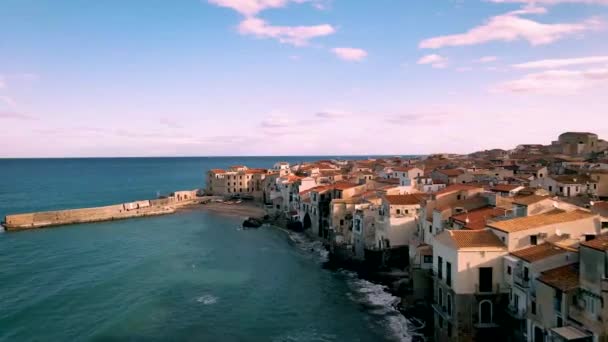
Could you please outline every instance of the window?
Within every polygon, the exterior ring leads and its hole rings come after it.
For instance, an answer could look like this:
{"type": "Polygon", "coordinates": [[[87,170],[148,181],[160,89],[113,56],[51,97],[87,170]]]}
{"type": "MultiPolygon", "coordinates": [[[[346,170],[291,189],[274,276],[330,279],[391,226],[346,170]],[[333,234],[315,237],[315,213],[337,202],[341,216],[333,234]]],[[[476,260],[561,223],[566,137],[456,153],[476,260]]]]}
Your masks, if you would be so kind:
{"type": "Polygon", "coordinates": [[[537,245],[538,241],[537,242],[538,238],[537,235],[531,235],[530,238],[530,244],[533,245],[537,245]]]}
{"type": "Polygon", "coordinates": [[[398,215],[401,214],[401,210],[400,209],[396,209],[396,212],[398,215]]]}
{"type": "Polygon", "coordinates": [[[527,281],[529,280],[529,271],[528,267],[524,267],[524,280],[527,281]]]}
{"type": "Polygon", "coordinates": [[[443,261],[442,257],[438,256],[438,263],[437,268],[438,266],[437,272],[438,278],[441,279],[442,279],[442,275],[443,261]]]}
{"type": "Polygon", "coordinates": [[[530,305],[530,309],[532,314],[536,314],[536,302],[533,300],[532,300],[530,305]]]}
{"type": "Polygon", "coordinates": [[[340,226],[343,226],[344,225],[344,221],[342,218],[340,221],[340,226]]]}
{"type": "Polygon", "coordinates": [[[452,297],[449,293],[447,296],[447,314],[450,316],[452,316],[452,297]]]}
{"type": "Polygon", "coordinates": [[[507,266],[507,274],[510,275],[512,274],[512,270],[511,266],[507,266]]]}
{"type": "Polygon", "coordinates": [[[492,323],[492,305],[491,301],[487,300],[484,300],[479,303],[479,313],[478,311],[479,319],[479,323],[485,324],[489,324],[492,323]]]}
{"type": "Polygon", "coordinates": [[[457,200],[461,200],[461,195],[459,195],[461,194],[457,195],[457,200]]]}
{"type": "Polygon", "coordinates": [[[443,292],[442,288],[438,288],[438,303],[440,307],[443,307],[443,292]]]}
{"type": "Polygon", "coordinates": [[[557,319],[557,327],[561,327],[563,326],[563,322],[562,318],[558,316],[557,319]]]}
{"type": "Polygon", "coordinates": [[[452,324],[449,322],[448,321],[447,330],[448,337],[452,337],[452,324]]]}
{"type": "Polygon", "coordinates": [[[446,262],[446,284],[449,286],[451,286],[451,264],[450,262],[446,262]]]}
{"type": "Polygon", "coordinates": [[[407,214],[409,214],[409,211],[406,209],[404,213],[407,214]]]}
{"type": "Polygon", "coordinates": [[[440,328],[443,328],[443,317],[441,316],[439,316],[438,320],[438,324],[440,328]]]}
{"type": "Polygon", "coordinates": [[[426,263],[432,263],[432,255],[424,255],[423,262],[426,263]]]}
{"type": "Polygon", "coordinates": [[[493,268],[491,267],[481,267],[479,268],[478,281],[478,288],[479,292],[492,292],[493,282],[493,276],[492,278],[493,268]]]}

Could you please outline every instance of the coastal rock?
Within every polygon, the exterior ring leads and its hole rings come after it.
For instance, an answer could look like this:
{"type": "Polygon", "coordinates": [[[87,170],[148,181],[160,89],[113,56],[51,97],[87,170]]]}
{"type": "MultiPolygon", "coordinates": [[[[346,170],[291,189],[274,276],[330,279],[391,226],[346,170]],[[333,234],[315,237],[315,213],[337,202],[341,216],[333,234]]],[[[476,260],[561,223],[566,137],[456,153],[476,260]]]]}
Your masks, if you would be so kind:
{"type": "Polygon", "coordinates": [[[259,219],[250,217],[245,220],[242,225],[245,228],[258,228],[262,226],[263,222],[259,219]]]}

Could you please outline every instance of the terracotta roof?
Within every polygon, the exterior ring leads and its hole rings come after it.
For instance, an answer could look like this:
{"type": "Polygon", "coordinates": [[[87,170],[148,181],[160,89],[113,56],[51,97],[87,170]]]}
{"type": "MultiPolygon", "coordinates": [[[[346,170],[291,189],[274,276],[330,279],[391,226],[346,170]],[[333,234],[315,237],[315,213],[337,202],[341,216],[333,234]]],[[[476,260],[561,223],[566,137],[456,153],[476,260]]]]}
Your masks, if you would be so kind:
{"type": "Polygon", "coordinates": [[[502,208],[490,207],[486,207],[484,208],[478,209],[467,212],[469,213],[464,213],[452,216],[453,220],[463,224],[464,228],[471,229],[481,229],[485,228],[488,219],[491,218],[503,216],[505,214],[506,210],[502,208]]]}
{"type": "Polygon", "coordinates": [[[244,172],[247,174],[266,174],[267,172],[267,170],[265,169],[249,169],[244,172]]]}
{"type": "Polygon", "coordinates": [[[449,177],[455,177],[461,175],[465,173],[464,170],[458,169],[440,169],[442,170],[437,170],[437,172],[441,173],[449,177]]]}
{"type": "Polygon", "coordinates": [[[217,174],[226,173],[226,171],[222,169],[211,169],[210,172],[213,173],[217,174]]]}
{"type": "Polygon", "coordinates": [[[400,180],[396,178],[376,178],[373,180],[380,183],[393,184],[400,184],[400,180]]]}
{"type": "Polygon", "coordinates": [[[588,241],[582,242],[581,245],[587,247],[602,251],[608,251],[608,234],[603,234],[605,235],[600,235],[595,238],[595,239],[588,241]]]}
{"type": "Polygon", "coordinates": [[[553,287],[565,292],[575,289],[579,286],[579,272],[578,263],[574,263],[572,264],[556,268],[542,272],[538,280],[549,286],[553,287]]]}
{"type": "Polygon", "coordinates": [[[533,262],[541,260],[553,256],[568,252],[563,249],[548,243],[544,243],[542,244],[522,249],[511,253],[514,256],[524,260],[528,262],[533,262]]]}
{"type": "Polygon", "coordinates": [[[514,199],[513,203],[526,206],[536,203],[537,203],[543,200],[550,198],[549,196],[531,195],[530,196],[516,197],[514,199]]]}
{"type": "Polygon", "coordinates": [[[424,196],[420,194],[408,194],[404,195],[386,195],[385,197],[391,206],[392,205],[419,205],[424,196]]]}
{"type": "Polygon", "coordinates": [[[522,231],[559,223],[571,222],[592,217],[596,215],[594,214],[580,210],[573,210],[575,211],[565,212],[561,211],[556,213],[547,213],[508,220],[495,222],[488,224],[488,226],[508,233],[522,231]]]}
{"type": "Polygon", "coordinates": [[[413,169],[415,167],[392,167],[393,171],[403,172],[407,172],[413,169]]]}
{"type": "Polygon", "coordinates": [[[441,190],[436,192],[435,195],[441,195],[456,192],[470,190],[479,189],[483,189],[482,187],[478,186],[469,185],[463,184],[453,184],[441,190]]]}
{"type": "Polygon", "coordinates": [[[493,233],[487,229],[480,230],[446,230],[447,234],[449,234],[457,249],[472,248],[483,248],[487,247],[506,248],[502,241],[493,233]]]}
{"type": "Polygon", "coordinates": [[[595,202],[593,206],[593,208],[608,210],[608,202],[595,202]]]}
{"type": "Polygon", "coordinates": [[[235,169],[242,168],[246,167],[243,165],[234,165],[229,168],[235,169]]]}
{"type": "Polygon", "coordinates": [[[359,186],[359,184],[350,183],[348,182],[335,182],[337,183],[333,184],[333,187],[338,190],[344,190],[359,186]]]}
{"type": "Polygon", "coordinates": [[[491,191],[498,192],[509,192],[514,190],[515,189],[520,187],[520,185],[506,184],[497,184],[490,188],[491,191]]]}

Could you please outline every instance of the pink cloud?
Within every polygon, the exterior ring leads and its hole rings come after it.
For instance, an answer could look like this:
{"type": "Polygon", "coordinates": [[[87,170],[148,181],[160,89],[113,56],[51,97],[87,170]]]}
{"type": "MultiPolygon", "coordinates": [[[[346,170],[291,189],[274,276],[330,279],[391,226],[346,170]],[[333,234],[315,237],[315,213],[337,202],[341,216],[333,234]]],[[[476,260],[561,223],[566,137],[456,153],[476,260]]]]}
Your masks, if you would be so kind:
{"type": "Polygon", "coordinates": [[[350,61],[361,61],[367,57],[368,53],[363,49],[344,47],[334,48],[331,51],[339,58],[343,60],[350,61]]]}
{"type": "Polygon", "coordinates": [[[498,57],[494,56],[485,56],[476,60],[475,62],[480,63],[489,63],[494,62],[498,60],[498,57]]]}
{"type": "Polygon", "coordinates": [[[282,43],[286,43],[298,46],[303,46],[308,44],[309,40],[319,37],[330,35],[335,33],[335,29],[329,24],[325,24],[310,26],[277,26],[271,25],[261,19],[252,17],[244,19],[239,25],[238,28],[239,33],[245,35],[252,35],[261,38],[270,38],[278,40],[282,43]]]}
{"type": "Polygon", "coordinates": [[[549,70],[541,72],[524,75],[522,78],[502,83],[495,90],[501,92],[536,93],[547,94],[573,94],[589,88],[608,86],[608,68],[602,69],[572,70],[549,70]]]}
{"type": "Polygon", "coordinates": [[[440,36],[424,40],[418,45],[422,48],[436,49],[448,46],[463,46],[476,45],[496,41],[510,42],[511,41],[523,40],[527,41],[532,45],[540,45],[549,44],[571,35],[597,29],[601,26],[601,22],[596,18],[591,18],[583,22],[575,23],[544,24],[536,21],[521,17],[522,14],[542,13],[544,9],[533,7],[528,7],[521,10],[511,12],[490,18],[482,25],[475,27],[464,33],[451,35],[440,36]]]}
{"type": "Polygon", "coordinates": [[[430,65],[434,68],[443,68],[447,67],[448,59],[442,56],[435,54],[431,54],[421,57],[417,62],[417,64],[426,65],[430,65]]]}
{"type": "Polygon", "coordinates": [[[529,62],[517,64],[513,65],[514,68],[521,69],[547,69],[560,68],[570,66],[587,65],[591,64],[608,63],[608,56],[592,56],[588,57],[575,58],[563,59],[548,59],[529,62]]]}
{"type": "Polygon", "coordinates": [[[593,4],[608,5],[608,0],[490,0],[491,2],[498,3],[520,3],[533,5],[537,4],[546,5],[553,5],[565,3],[584,4],[593,4]]]}
{"type": "Polygon", "coordinates": [[[252,16],[268,8],[277,8],[282,7],[286,5],[288,1],[286,0],[207,0],[212,4],[222,7],[230,8],[246,16],[252,16]]]}

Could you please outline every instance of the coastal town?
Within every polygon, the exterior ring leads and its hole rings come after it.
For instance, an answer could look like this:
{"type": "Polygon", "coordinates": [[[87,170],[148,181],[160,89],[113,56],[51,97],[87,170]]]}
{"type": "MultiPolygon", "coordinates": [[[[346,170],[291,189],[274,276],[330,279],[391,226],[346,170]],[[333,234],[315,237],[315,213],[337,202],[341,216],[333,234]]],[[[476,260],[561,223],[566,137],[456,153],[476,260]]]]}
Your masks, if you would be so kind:
{"type": "Polygon", "coordinates": [[[332,258],[343,264],[358,265],[360,269],[399,270],[406,290],[402,302],[425,306],[430,313],[426,321],[434,341],[608,341],[608,188],[608,142],[591,133],[566,132],[548,145],[524,144],[509,150],[494,149],[463,155],[439,154],[414,158],[389,157],[360,160],[323,160],[293,165],[281,161],[269,169],[249,168],[243,165],[208,171],[204,194],[263,204],[269,219],[290,229],[303,232],[326,245],[332,258]]]}

